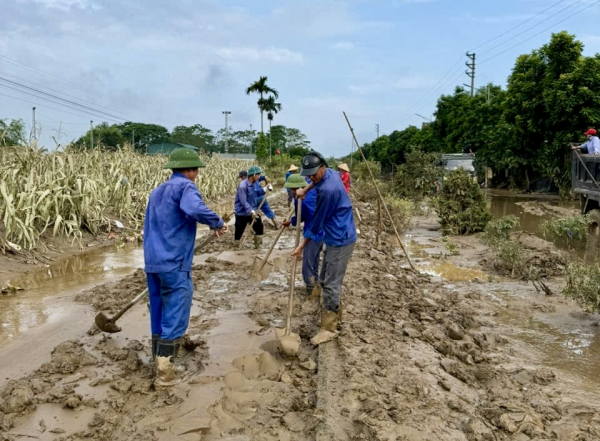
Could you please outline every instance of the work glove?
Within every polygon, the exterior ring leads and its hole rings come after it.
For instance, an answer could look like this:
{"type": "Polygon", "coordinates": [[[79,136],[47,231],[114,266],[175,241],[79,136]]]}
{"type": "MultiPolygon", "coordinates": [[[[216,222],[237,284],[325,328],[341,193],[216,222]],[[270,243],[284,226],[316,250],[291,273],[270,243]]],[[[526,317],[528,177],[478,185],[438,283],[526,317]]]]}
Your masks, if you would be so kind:
{"type": "Polygon", "coordinates": [[[255,217],[253,218],[257,217],[257,214],[255,210],[252,210],[251,213],[252,217],[255,217]]]}
{"type": "Polygon", "coordinates": [[[273,187],[272,184],[269,184],[266,186],[269,191],[273,191],[273,187]]]}

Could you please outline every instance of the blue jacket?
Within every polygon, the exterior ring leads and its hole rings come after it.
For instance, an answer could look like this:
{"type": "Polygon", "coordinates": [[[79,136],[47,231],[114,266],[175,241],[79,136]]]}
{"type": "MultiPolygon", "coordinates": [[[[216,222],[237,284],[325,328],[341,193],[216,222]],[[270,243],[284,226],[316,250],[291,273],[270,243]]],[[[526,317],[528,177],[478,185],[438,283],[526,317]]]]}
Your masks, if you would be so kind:
{"type": "Polygon", "coordinates": [[[264,177],[262,175],[259,180],[256,181],[253,185],[256,197],[256,206],[254,207],[255,211],[258,207],[258,206],[264,197],[265,193],[265,188],[260,185],[260,181],[264,181],[264,177]]]}
{"type": "MultiPolygon", "coordinates": [[[[290,171],[286,172],[285,177],[286,182],[287,180],[292,173],[293,172],[290,171]]],[[[286,189],[289,194],[290,190],[289,187],[288,189],[287,187],[286,189]]]]}
{"type": "MultiPolygon", "coordinates": [[[[306,195],[305,199],[302,202],[302,217],[301,221],[304,222],[303,232],[305,237],[310,229],[311,223],[313,219],[316,206],[317,192],[315,191],[309,191],[306,195]]],[[[296,213],[291,219],[291,224],[296,227],[297,221],[297,199],[294,199],[294,204],[296,208],[296,213]]],[[[316,236],[316,239],[310,239],[319,242],[323,240],[323,232],[321,231],[319,235],[316,236]]]]}
{"type": "Polygon", "coordinates": [[[148,202],[144,224],[144,249],[145,273],[159,273],[177,271],[191,271],[196,233],[197,223],[207,224],[211,229],[221,228],[223,224],[222,219],[206,206],[194,182],[179,173],[173,173],[170,179],[155,189],[151,194],[148,202]]]}
{"type": "Polygon", "coordinates": [[[324,176],[310,193],[316,191],[316,207],[312,221],[309,230],[305,233],[305,237],[312,240],[318,241],[320,232],[323,231],[325,244],[329,246],[343,246],[355,243],[357,239],[356,230],[353,218],[353,209],[350,199],[338,174],[329,168],[327,168],[324,176]]]}
{"type": "Polygon", "coordinates": [[[236,215],[243,216],[250,216],[252,210],[256,210],[258,204],[256,201],[256,192],[254,188],[254,184],[250,183],[248,179],[246,179],[241,181],[238,187],[235,198],[234,207],[234,211],[236,215]]]}

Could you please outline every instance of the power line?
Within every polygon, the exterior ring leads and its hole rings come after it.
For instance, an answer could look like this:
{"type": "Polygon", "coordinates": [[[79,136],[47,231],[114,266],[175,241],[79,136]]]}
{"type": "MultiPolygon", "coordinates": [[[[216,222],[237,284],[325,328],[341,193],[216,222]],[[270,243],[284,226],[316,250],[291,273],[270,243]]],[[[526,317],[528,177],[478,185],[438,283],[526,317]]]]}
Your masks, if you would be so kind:
{"type": "Polygon", "coordinates": [[[519,24],[498,35],[487,41],[471,49],[471,53],[475,50],[485,46],[490,43],[518,28],[522,26],[532,20],[542,15],[553,8],[567,0],[559,0],[559,1],[546,9],[535,15],[525,20],[519,24]]]}
{"type": "MultiPolygon", "coordinates": [[[[11,64],[24,68],[40,75],[42,75],[54,80],[70,86],[84,92],[102,99],[106,99],[110,101],[112,98],[107,95],[98,93],[92,90],[84,88],[74,83],[67,81],[62,78],[53,75],[49,73],[20,62],[0,54],[0,58],[11,64]]],[[[131,110],[136,110],[129,106],[123,105],[131,110]]]]}
{"type": "MultiPolygon", "coordinates": [[[[60,102],[52,101],[58,104],[65,105],[71,105],[68,107],[75,108],[72,106],[78,107],[89,112],[95,113],[100,116],[104,115],[106,117],[116,120],[125,120],[125,118],[84,105],[43,91],[11,80],[0,76],[0,80],[11,85],[19,88],[24,89],[52,98],[52,99],[62,101],[68,104],[64,104],[60,102]]],[[[27,93],[19,89],[13,87],[12,89],[18,92],[23,93],[27,93]]],[[[4,84],[0,84],[0,86],[11,88],[4,84]]],[[[42,95],[38,97],[43,99],[42,95]]]]}
{"type": "Polygon", "coordinates": [[[528,41],[536,37],[558,25],[566,21],[576,15],[588,9],[596,4],[600,3],[600,0],[596,0],[596,1],[592,3],[562,20],[548,27],[526,39],[512,46],[507,49],[492,56],[480,62],[480,64],[484,63],[493,59],[507,52],[528,41]]]}
{"type": "Polygon", "coordinates": [[[45,92],[51,92],[55,93],[72,100],[76,100],[84,105],[94,106],[98,109],[103,111],[108,110],[115,113],[124,118],[131,120],[139,121],[141,119],[117,111],[111,110],[103,106],[94,104],[79,97],[68,94],[46,86],[42,86],[38,84],[18,78],[0,70],[0,74],[4,74],[4,78],[8,78],[15,82],[20,82],[24,84],[29,87],[35,88],[39,88],[45,92]]]}
{"type": "Polygon", "coordinates": [[[117,119],[110,117],[107,118],[94,112],[83,109],[77,108],[65,103],[48,98],[32,93],[13,87],[4,84],[0,84],[0,87],[2,87],[15,91],[19,93],[28,95],[38,99],[44,100],[52,103],[61,105],[74,110],[85,113],[92,116],[97,116],[103,118],[109,119],[115,122],[121,122],[125,120],[121,118],[117,119]]]}
{"type": "Polygon", "coordinates": [[[555,13],[546,18],[533,26],[515,35],[509,39],[495,46],[480,53],[481,56],[492,51],[517,38],[518,37],[528,32],[534,28],[549,20],[559,14],[581,2],[583,0],[576,0],[575,2],[569,5],[555,13]]]}

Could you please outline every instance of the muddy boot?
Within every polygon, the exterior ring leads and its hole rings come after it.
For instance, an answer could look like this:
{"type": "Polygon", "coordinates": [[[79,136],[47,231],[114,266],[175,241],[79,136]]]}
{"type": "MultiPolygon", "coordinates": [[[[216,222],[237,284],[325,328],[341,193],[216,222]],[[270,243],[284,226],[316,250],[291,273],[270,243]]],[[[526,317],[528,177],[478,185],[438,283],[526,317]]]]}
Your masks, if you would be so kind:
{"type": "Polygon", "coordinates": [[[279,229],[279,226],[275,218],[271,219],[271,222],[273,226],[275,229],[279,229]]]}
{"type": "Polygon", "coordinates": [[[255,235],[254,238],[254,248],[258,250],[261,247],[263,239],[262,235],[255,235]]]}
{"type": "Polygon", "coordinates": [[[151,362],[155,362],[157,351],[158,341],[160,337],[158,334],[152,334],[151,339],[151,362]]]}
{"type": "Polygon", "coordinates": [[[311,291],[309,299],[318,301],[320,299],[322,291],[322,287],[320,283],[316,283],[311,291]]]}
{"type": "Polygon", "coordinates": [[[174,340],[167,340],[159,339],[157,344],[156,365],[156,370],[154,382],[155,388],[166,387],[172,386],[179,383],[176,372],[176,367],[171,358],[175,355],[176,345],[174,340]]]}
{"type": "Polygon", "coordinates": [[[339,335],[337,331],[338,319],[338,313],[326,310],[322,313],[321,322],[321,328],[319,332],[310,340],[313,345],[319,345],[323,343],[327,342],[335,338],[339,335]]]}

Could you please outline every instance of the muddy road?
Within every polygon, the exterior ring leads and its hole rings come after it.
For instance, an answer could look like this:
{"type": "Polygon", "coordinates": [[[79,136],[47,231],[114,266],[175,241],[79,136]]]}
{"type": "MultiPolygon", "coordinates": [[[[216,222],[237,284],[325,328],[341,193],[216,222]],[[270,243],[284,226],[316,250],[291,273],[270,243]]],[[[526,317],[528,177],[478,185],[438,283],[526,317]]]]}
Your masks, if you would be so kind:
{"type": "MultiPolygon", "coordinates": [[[[344,312],[341,336],[316,350],[308,341],[318,328],[319,302],[307,296],[298,277],[292,329],[303,338],[298,358],[285,358],[279,354],[274,329],[284,325],[293,230],[286,231],[273,254],[275,266],[268,279],[257,283],[249,277],[254,250],[233,250],[231,234],[209,246],[194,262],[195,292],[185,357],[188,373],[184,382],[168,390],[154,391],[152,384],[148,306],[142,301],[120,319],[122,333],[104,335],[92,326],[94,314],[101,310],[113,314],[146,286],[139,249],[127,249],[110,256],[114,263],[105,265],[104,257],[96,255],[91,272],[55,279],[40,275],[23,291],[2,298],[3,339],[0,343],[0,440],[220,440],[600,440],[600,317],[582,313],[579,308],[559,295],[545,296],[531,285],[493,273],[485,264],[486,251],[476,237],[452,238],[460,253],[449,255],[434,213],[416,218],[405,238],[419,273],[411,272],[392,236],[384,232],[381,249],[375,249],[375,216],[369,204],[357,204],[361,214],[360,235],[345,281],[342,295],[344,312]],[[38,316],[27,313],[39,303],[38,316]],[[16,320],[4,320],[10,310],[16,320]]],[[[278,194],[273,205],[279,217],[285,214],[284,195],[278,194]]],[[[548,276],[545,281],[559,294],[562,279],[548,276]]],[[[263,255],[277,232],[267,227],[263,255]]],[[[535,242],[543,255],[549,243],[535,242]]]]}

